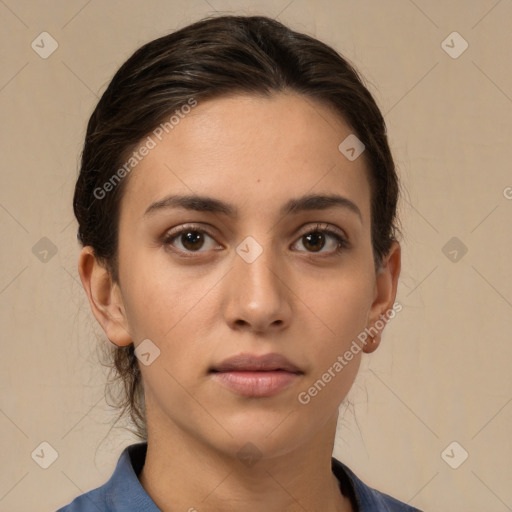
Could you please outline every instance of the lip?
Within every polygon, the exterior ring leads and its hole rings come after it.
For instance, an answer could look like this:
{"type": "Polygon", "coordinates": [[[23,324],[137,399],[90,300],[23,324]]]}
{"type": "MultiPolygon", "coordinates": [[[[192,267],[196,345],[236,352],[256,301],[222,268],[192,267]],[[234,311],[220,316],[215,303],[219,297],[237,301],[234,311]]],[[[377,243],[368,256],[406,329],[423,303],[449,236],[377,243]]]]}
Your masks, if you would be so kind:
{"type": "Polygon", "coordinates": [[[212,367],[210,371],[223,372],[236,371],[247,372],[280,370],[292,373],[303,373],[299,368],[282,355],[277,353],[271,353],[259,356],[245,353],[227,359],[212,367]]]}
{"type": "Polygon", "coordinates": [[[227,359],[210,369],[210,375],[222,386],[239,395],[251,397],[266,397],[274,395],[284,390],[294,384],[304,372],[290,361],[280,354],[273,353],[260,356],[243,354],[227,359]]]}

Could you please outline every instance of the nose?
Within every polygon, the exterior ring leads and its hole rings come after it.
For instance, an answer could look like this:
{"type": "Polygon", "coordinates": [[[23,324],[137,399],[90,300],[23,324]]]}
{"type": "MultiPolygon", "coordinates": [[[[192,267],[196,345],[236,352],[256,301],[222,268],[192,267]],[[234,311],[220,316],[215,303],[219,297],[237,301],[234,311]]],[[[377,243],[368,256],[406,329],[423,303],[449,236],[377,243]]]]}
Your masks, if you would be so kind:
{"type": "Polygon", "coordinates": [[[290,302],[292,294],[284,266],[269,246],[264,247],[261,243],[262,253],[253,261],[242,257],[238,253],[234,255],[233,268],[229,274],[225,292],[224,311],[226,321],[233,330],[248,330],[253,332],[264,333],[270,330],[280,330],[286,328],[290,323],[292,308],[290,302]]]}

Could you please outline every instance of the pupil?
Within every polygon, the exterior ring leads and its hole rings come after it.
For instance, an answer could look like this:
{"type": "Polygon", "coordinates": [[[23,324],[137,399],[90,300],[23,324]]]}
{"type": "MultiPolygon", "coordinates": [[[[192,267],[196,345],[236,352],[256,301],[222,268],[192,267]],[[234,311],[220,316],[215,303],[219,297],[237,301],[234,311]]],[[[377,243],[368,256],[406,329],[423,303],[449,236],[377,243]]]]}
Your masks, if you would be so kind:
{"type": "Polygon", "coordinates": [[[202,243],[201,243],[198,248],[196,245],[198,241],[202,241],[202,235],[199,233],[194,231],[190,231],[182,235],[185,237],[185,241],[182,240],[184,247],[191,250],[195,249],[199,249],[201,247],[202,243]]]}
{"type": "MultiPolygon", "coordinates": [[[[321,247],[313,248],[314,253],[315,252],[323,248],[324,236],[322,233],[316,232],[318,233],[311,233],[305,236],[309,244],[311,240],[311,238],[315,242],[321,241],[321,247]]],[[[317,245],[314,242],[313,245],[317,245]]]]}

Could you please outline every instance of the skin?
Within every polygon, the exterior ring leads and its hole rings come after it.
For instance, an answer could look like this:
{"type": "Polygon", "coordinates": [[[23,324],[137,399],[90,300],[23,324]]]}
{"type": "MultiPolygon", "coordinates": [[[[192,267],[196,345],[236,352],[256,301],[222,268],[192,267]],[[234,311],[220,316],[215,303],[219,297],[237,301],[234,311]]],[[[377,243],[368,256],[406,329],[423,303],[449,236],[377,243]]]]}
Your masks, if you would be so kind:
{"type": "Polygon", "coordinates": [[[370,226],[370,191],[364,154],[351,162],[340,153],[337,146],[353,131],[337,114],[322,104],[289,91],[264,98],[248,95],[233,95],[200,103],[132,170],[122,202],[119,224],[119,285],[113,282],[88,246],[79,255],[79,273],[93,312],[111,342],[122,347],[148,338],[162,351],[150,366],[140,365],[144,382],[149,449],[139,481],[162,511],[227,511],[244,510],[248,512],[351,511],[350,503],[341,493],[330,467],[339,407],[354,382],[363,352],[370,353],[380,344],[380,332],[306,406],[296,399],[326,372],[365,328],[370,328],[394,304],[400,268],[400,245],[395,242],[377,273],[374,269],[370,226]],[[214,364],[242,352],[256,354],[281,353],[304,371],[292,386],[269,398],[246,398],[216,384],[207,371],[214,364]],[[204,194],[233,204],[240,212],[234,220],[223,214],[174,209],[143,215],[150,204],[170,194],[204,194]],[[282,215],[277,211],[287,200],[311,193],[343,195],[357,204],[363,220],[347,209],[335,208],[282,215]],[[315,228],[317,222],[339,228],[351,245],[336,255],[337,241],[328,235],[324,243],[305,240],[304,231],[315,228]],[[211,231],[196,245],[179,236],[166,247],[161,238],[186,222],[211,231]],[[248,235],[254,238],[264,251],[253,263],[247,263],[235,250],[248,235]],[[261,458],[250,467],[236,455],[248,441],[257,447],[261,458]],[[188,249],[193,258],[178,257],[188,249]]]}

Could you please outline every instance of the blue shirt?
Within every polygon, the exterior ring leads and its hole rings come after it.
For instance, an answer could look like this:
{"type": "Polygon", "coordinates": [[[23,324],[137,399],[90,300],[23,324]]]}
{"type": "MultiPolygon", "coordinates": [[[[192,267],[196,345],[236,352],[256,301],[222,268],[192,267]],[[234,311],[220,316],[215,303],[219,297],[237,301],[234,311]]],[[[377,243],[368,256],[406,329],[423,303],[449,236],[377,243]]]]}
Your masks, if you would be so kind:
{"type": "MultiPolygon", "coordinates": [[[[147,441],[127,446],[120,456],[114,472],[111,477],[104,485],[78,496],[69,504],[61,508],[56,512],[161,512],[139,482],[138,477],[144,465],[147,448],[147,441]]],[[[417,509],[366,485],[345,465],[336,459],[332,457],[332,470],[340,483],[340,490],[344,495],[349,497],[356,512],[422,512],[417,509]]]]}

